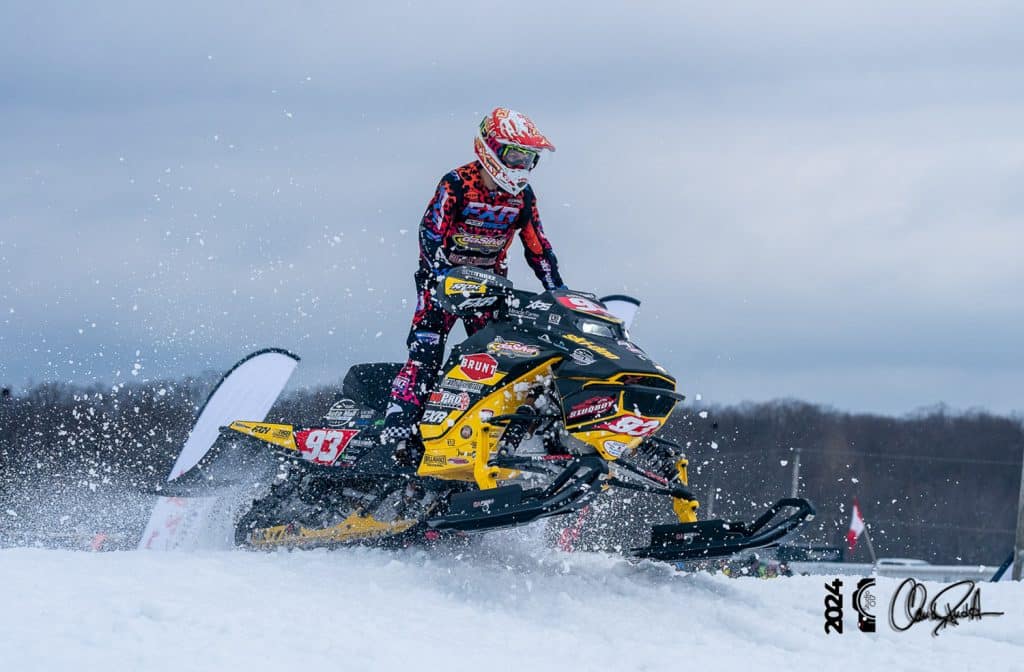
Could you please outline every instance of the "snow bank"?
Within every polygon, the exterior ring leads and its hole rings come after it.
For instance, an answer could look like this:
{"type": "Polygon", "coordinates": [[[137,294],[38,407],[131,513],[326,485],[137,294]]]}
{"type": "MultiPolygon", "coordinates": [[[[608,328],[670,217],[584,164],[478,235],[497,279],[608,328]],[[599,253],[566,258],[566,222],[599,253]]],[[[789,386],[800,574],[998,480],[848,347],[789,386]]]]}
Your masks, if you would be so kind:
{"type": "Polygon", "coordinates": [[[878,634],[859,633],[848,596],[845,635],[824,635],[822,576],[764,580],[681,574],[664,565],[628,562],[596,554],[564,554],[543,550],[510,532],[460,555],[370,550],[259,553],[235,551],[86,553],[32,549],[0,550],[0,660],[8,670],[166,670],[176,672],[210,670],[520,670],[524,672],[583,670],[709,670],[940,669],[1024,670],[1024,584],[983,584],[983,607],[1007,615],[966,623],[935,638],[924,623],[905,633],[891,631],[883,614],[897,581],[880,578],[878,634]]]}

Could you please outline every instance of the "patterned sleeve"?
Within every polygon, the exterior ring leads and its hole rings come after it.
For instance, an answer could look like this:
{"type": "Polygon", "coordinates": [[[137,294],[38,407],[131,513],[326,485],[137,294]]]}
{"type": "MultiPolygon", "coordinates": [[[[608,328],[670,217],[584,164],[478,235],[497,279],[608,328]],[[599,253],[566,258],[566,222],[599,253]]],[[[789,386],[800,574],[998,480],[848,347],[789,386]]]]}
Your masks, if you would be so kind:
{"type": "Polygon", "coordinates": [[[433,197],[427,207],[419,228],[420,268],[426,272],[432,272],[450,265],[443,251],[444,238],[452,223],[461,184],[455,174],[450,173],[441,179],[433,197]]]}
{"type": "Polygon", "coordinates": [[[523,243],[526,260],[546,289],[553,289],[564,285],[558,269],[558,264],[551,245],[544,233],[541,223],[537,206],[536,199],[531,190],[526,197],[528,204],[525,221],[520,231],[520,237],[523,243]]]}

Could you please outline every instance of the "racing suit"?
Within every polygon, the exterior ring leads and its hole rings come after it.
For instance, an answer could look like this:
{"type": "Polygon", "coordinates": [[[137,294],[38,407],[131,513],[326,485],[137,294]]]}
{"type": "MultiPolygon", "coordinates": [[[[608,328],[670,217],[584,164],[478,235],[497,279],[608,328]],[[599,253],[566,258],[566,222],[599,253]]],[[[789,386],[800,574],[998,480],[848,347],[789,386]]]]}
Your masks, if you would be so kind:
{"type": "MultiPolygon", "coordinates": [[[[432,293],[440,277],[454,266],[471,265],[503,276],[507,275],[507,252],[517,232],[523,244],[526,260],[547,290],[563,286],[552,248],[542,229],[534,194],[529,185],[516,196],[499,189],[490,192],[483,183],[480,163],[474,161],[450,172],[441,179],[419,226],[419,267],[415,274],[417,304],[408,338],[409,358],[392,383],[391,402],[388,411],[388,426],[410,425],[419,419],[424,397],[432,390],[440,372],[447,336],[457,318],[441,309],[432,293]]],[[[488,312],[463,321],[470,336],[484,326],[491,316],[488,312]]]]}

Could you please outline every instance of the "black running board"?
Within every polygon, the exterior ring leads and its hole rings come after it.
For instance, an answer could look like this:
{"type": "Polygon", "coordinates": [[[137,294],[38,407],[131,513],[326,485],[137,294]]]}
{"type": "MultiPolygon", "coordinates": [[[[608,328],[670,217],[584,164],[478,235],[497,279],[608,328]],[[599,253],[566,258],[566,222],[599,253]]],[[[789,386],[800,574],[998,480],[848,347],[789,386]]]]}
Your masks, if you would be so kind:
{"type": "Polygon", "coordinates": [[[815,509],[809,501],[801,498],[787,498],[778,501],[751,524],[721,520],[655,526],[652,531],[650,546],[630,550],[633,556],[671,562],[728,556],[744,550],[774,546],[793,533],[802,525],[814,517],[815,509]],[[794,509],[789,514],[775,520],[785,509],[794,509]]]}
{"type": "Polygon", "coordinates": [[[468,531],[480,531],[526,524],[541,518],[573,512],[586,506],[601,490],[601,480],[608,472],[607,464],[595,457],[584,457],[570,461],[552,485],[540,492],[523,490],[518,484],[483,490],[475,490],[452,495],[447,515],[426,521],[429,527],[436,530],[468,531]]]}

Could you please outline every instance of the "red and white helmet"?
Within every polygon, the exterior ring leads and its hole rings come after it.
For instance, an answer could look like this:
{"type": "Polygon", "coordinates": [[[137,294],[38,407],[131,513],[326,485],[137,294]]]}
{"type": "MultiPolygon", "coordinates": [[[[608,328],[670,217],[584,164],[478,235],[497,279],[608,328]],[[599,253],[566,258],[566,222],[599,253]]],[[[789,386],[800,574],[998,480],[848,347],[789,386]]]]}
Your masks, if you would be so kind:
{"type": "Polygon", "coordinates": [[[530,171],[536,166],[543,150],[556,151],[554,147],[527,116],[507,108],[497,107],[482,120],[474,145],[475,152],[482,166],[500,187],[511,194],[518,194],[527,186],[530,171]]]}

